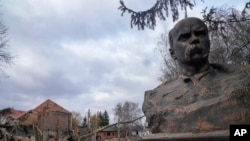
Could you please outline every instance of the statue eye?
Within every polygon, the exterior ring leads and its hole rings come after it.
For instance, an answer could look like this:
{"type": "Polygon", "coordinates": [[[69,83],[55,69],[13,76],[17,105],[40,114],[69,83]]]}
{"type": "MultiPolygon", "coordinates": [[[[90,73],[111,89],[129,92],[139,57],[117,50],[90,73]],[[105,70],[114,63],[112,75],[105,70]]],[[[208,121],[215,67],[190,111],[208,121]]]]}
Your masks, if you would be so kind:
{"type": "Polygon", "coordinates": [[[191,34],[189,33],[183,33],[185,34],[181,34],[178,39],[180,41],[184,41],[188,40],[191,36],[191,34]]]}
{"type": "Polygon", "coordinates": [[[196,31],[193,33],[197,36],[206,36],[206,34],[207,34],[205,30],[199,30],[201,31],[196,31]]]}

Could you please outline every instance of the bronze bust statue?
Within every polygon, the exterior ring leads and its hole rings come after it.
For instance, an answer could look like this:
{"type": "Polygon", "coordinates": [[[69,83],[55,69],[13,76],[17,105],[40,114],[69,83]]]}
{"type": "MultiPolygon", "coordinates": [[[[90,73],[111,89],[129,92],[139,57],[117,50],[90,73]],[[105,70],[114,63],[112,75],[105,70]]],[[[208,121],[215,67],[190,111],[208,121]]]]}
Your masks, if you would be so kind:
{"type": "Polygon", "coordinates": [[[165,82],[154,89],[145,92],[145,97],[142,109],[146,117],[149,127],[153,133],[173,133],[196,132],[205,132],[229,129],[229,124],[250,124],[250,66],[234,66],[218,64],[211,64],[208,59],[209,56],[210,44],[207,27],[202,20],[195,18],[187,18],[178,22],[169,33],[170,50],[171,57],[178,62],[179,68],[179,75],[177,79],[165,82]]]}

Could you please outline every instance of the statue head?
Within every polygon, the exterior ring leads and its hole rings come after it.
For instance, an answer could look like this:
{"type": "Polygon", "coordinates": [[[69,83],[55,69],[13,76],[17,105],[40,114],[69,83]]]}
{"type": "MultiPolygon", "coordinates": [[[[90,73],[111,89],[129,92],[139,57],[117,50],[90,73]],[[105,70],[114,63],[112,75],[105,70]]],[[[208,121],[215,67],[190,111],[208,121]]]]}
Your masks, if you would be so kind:
{"type": "Polygon", "coordinates": [[[186,66],[192,66],[203,65],[207,63],[208,63],[208,59],[210,47],[210,43],[209,39],[207,26],[205,24],[202,20],[198,18],[190,17],[191,18],[186,18],[178,22],[169,33],[169,35],[170,49],[169,49],[171,57],[175,60],[177,60],[178,63],[181,67],[186,66]]]}

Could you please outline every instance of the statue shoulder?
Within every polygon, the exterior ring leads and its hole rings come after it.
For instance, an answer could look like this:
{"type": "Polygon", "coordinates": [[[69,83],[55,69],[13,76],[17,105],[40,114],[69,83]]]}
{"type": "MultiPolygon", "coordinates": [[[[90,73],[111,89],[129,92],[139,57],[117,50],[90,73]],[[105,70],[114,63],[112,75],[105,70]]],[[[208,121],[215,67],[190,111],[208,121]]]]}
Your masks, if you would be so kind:
{"type": "Polygon", "coordinates": [[[238,76],[238,77],[242,82],[245,81],[244,83],[248,84],[246,86],[250,87],[250,65],[246,65],[244,66],[238,66],[238,67],[235,71],[235,75],[238,76]]]}
{"type": "Polygon", "coordinates": [[[239,70],[238,68],[239,72],[250,74],[250,65],[242,65],[244,66],[239,66],[239,70]]]}
{"type": "Polygon", "coordinates": [[[172,89],[177,85],[179,84],[177,79],[171,79],[173,80],[169,80],[162,83],[156,87],[154,89],[145,91],[145,95],[146,97],[150,95],[153,95],[162,91],[165,91],[166,92],[172,89]]]}
{"type": "Polygon", "coordinates": [[[224,64],[212,63],[210,64],[213,69],[219,72],[230,73],[243,73],[241,72],[245,73],[243,72],[247,73],[247,71],[250,75],[250,65],[244,65],[228,64],[224,64]]]}
{"type": "Polygon", "coordinates": [[[210,64],[212,68],[218,72],[225,73],[231,73],[237,70],[237,66],[233,65],[225,64],[212,63],[210,64]]]}
{"type": "Polygon", "coordinates": [[[220,75],[220,77],[223,83],[225,83],[225,85],[230,86],[233,88],[237,88],[248,87],[250,86],[250,65],[244,65],[226,64],[211,64],[211,65],[215,71],[222,75],[220,75]]]}

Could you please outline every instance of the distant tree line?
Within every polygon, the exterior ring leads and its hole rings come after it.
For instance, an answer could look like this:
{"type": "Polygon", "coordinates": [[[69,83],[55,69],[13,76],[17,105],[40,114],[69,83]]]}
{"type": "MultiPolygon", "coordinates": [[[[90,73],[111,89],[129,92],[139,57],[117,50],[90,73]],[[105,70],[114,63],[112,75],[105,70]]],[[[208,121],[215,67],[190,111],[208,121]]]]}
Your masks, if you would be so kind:
{"type": "Polygon", "coordinates": [[[73,114],[73,121],[77,121],[78,125],[76,126],[80,126],[84,129],[80,136],[81,139],[92,139],[88,138],[94,135],[98,132],[102,131],[107,128],[116,126],[118,129],[118,139],[120,136],[130,137],[131,133],[132,130],[136,128],[139,129],[143,130],[145,128],[144,127],[141,120],[144,116],[145,115],[142,115],[141,109],[137,103],[129,101],[125,101],[124,103],[120,102],[116,104],[114,110],[113,108],[114,114],[114,121],[115,123],[110,124],[110,118],[108,113],[106,110],[103,112],[99,111],[93,114],[92,114],[90,110],[89,109],[85,117],[78,116],[81,114],[77,112],[72,112],[73,114]]]}
{"type": "Polygon", "coordinates": [[[87,124],[91,124],[89,125],[92,129],[96,129],[104,126],[109,125],[109,116],[106,110],[103,112],[100,111],[90,116],[90,122],[87,124]]]}
{"type": "Polygon", "coordinates": [[[108,112],[105,110],[104,112],[100,111],[96,112],[98,113],[93,114],[92,115],[90,110],[88,110],[87,116],[82,117],[80,113],[78,112],[72,112],[73,122],[73,126],[80,126],[84,128],[88,128],[87,127],[93,130],[104,126],[109,125],[109,121],[110,121],[108,112]]]}

